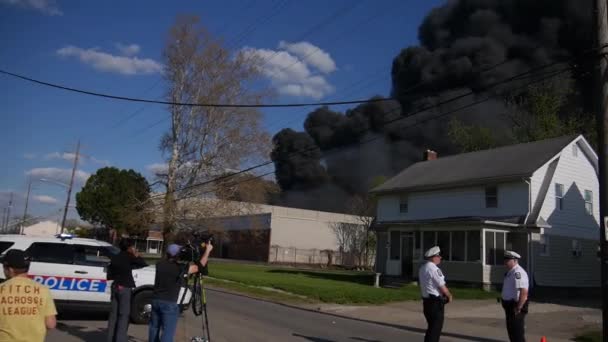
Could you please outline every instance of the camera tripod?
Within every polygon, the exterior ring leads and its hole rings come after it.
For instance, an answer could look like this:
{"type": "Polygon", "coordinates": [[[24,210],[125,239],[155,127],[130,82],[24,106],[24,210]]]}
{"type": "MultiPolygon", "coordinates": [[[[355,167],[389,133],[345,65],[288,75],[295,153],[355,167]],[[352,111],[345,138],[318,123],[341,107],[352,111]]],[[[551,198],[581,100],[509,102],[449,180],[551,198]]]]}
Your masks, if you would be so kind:
{"type": "MultiPolygon", "coordinates": [[[[205,291],[203,276],[200,272],[187,276],[187,288],[191,290],[192,295],[189,302],[185,304],[187,309],[188,305],[192,304],[192,310],[195,316],[200,316],[204,314],[204,316],[201,320],[202,324],[202,336],[195,336],[191,338],[191,342],[211,342],[207,310],[206,292],[205,291]]],[[[180,302],[182,304],[186,296],[186,291],[184,291],[180,302]]]]}

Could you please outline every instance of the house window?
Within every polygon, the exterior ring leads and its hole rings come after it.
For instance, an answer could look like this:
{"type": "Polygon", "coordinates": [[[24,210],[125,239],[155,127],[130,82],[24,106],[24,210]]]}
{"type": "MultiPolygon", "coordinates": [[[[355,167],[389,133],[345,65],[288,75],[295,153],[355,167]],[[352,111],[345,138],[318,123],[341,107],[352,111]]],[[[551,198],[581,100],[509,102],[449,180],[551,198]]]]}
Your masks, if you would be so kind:
{"type": "Polygon", "coordinates": [[[582,255],[582,248],[581,244],[579,240],[572,240],[572,255],[575,257],[581,257],[582,255]]]}
{"type": "Polygon", "coordinates": [[[496,261],[495,256],[495,237],[494,232],[485,231],[485,249],[486,247],[485,256],[485,263],[488,265],[494,265],[496,261]]]}
{"type": "Polygon", "coordinates": [[[540,236],[540,255],[543,256],[548,256],[550,255],[549,242],[549,238],[548,236],[543,234],[543,235],[540,236]]]}
{"type": "Polygon", "coordinates": [[[485,196],[486,208],[496,208],[498,203],[497,193],[497,189],[496,185],[491,187],[486,187],[485,190],[485,196]]]}
{"type": "Polygon", "coordinates": [[[430,231],[424,231],[423,234],[423,244],[422,251],[423,255],[429,249],[434,246],[436,246],[436,232],[430,231]]]}
{"type": "Polygon", "coordinates": [[[574,157],[578,157],[578,146],[575,144],[573,144],[572,147],[572,153],[574,157]]]}
{"type": "Polygon", "coordinates": [[[466,234],[466,252],[467,256],[466,258],[467,262],[481,262],[481,238],[480,240],[481,235],[479,231],[468,231],[466,234]]]}
{"type": "Polygon", "coordinates": [[[471,231],[467,232],[463,231],[439,231],[437,232],[427,231],[422,232],[422,252],[425,252],[433,246],[439,246],[441,250],[441,256],[446,261],[473,262],[481,262],[480,253],[481,248],[480,243],[480,231],[471,231]]]}
{"type": "Polygon", "coordinates": [[[485,240],[486,248],[485,257],[486,265],[501,265],[505,249],[506,241],[506,233],[501,232],[485,231],[485,240]]]}
{"type": "Polygon", "coordinates": [[[589,190],[585,190],[584,194],[585,204],[585,209],[588,215],[593,215],[593,192],[589,190]]]}
{"type": "Polygon", "coordinates": [[[452,234],[451,241],[451,261],[465,261],[465,242],[466,244],[465,235],[465,231],[456,231],[451,233],[452,234]]]}
{"type": "Polygon", "coordinates": [[[557,210],[563,210],[563,202],[564,190],[564,186],[565,185],[556,183],[555,186],[556,207],[557,210]]]}
{"type": "Polygon", "coordinates": [[[450,234],[452,234],[448,231],[439,231],[437,237],[437,244],[440,248],[441,250],[441,254],[444,259],[448,261],[450,260],[451,251],[450,240],[450,234]]]}
{"type": "Polygon", "coordinates": [[[401,196],[399,206],[399,212],[403,214],[408,213],[408,208],[409,210],[408,203],[408,197],[406,196],[401,196]]]}

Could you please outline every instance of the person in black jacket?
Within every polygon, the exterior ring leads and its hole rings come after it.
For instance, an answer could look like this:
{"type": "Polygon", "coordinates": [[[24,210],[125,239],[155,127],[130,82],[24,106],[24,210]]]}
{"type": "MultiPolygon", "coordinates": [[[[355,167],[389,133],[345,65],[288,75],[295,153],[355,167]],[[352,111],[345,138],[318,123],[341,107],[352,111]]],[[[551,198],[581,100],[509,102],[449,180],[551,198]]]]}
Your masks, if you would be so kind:
{"type": "Polygon", "coordinates": [[[111,257],[107,272],[107,280],[112,281],[111,294],[111,310],[108,325],[108,342],[128,342],[128,330],[132,291],[135,286],[132,271],[134,269],[142,268],[147,266],[146,262],[140,257],[132,242],[124,239],[119,242],[120,253],[116,254],[111,257]]]}
{"type": "Polygon", "coordinates": [[[152,312],[149,327],[149,342],[169,342],[174,341],[174,337],[180,312],[178,304],[180,291],[184,285],[184,271],[189,275],[200,271],[201,268],[206,266],[213,247],[209,242],[204,253],[199,262],[190,264],[186,267],[179,264],[177,260],[182,246],[175,244],[170,244],[167,249],[166,258],[160,261],[156,265],[156,270],[152,306],[152,312]]]}

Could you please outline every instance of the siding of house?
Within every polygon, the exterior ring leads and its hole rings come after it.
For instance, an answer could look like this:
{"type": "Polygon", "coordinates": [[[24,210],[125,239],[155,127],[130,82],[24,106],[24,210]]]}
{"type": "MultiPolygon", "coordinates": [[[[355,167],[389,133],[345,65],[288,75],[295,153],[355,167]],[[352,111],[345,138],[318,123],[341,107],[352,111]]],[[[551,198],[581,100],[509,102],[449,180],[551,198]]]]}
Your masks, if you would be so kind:
{"type": "Polygon", "coordinates": [[[504,275],[506,271],[506,267],[504,266],[496,265],[492,266],[488,265],[483,265],[483,284],[502,284],[504,279],[504,275]]]}
{"type": "MultiPolygon", "coordinates": [[[[481,263],[472,263],[456,262],[442,261],[439,266],[445,276],[446,281],[448,284],[452,281],[461,282],[465,282],[482,283],[482,271],[483,267],[481,263]]],[[[426,261],[416,261],[414,264],[414,277],[418,279],[418,268],[426,261]]]]}
{"type": "Polygon", "coordinates": [[[537,285],[542,286],[577,287],[596,287],[600,286],[600,264],[597,254],[597,250],[598,244],[597,240],[578,239],[581,247],[582,256],[572,256],[572,241],[574,238],[554,235],[549,235],[549,256],[540,256],[540,245],[536,242],[533,243],[535,265],[534,278],[537,285]]]}
{"type": "MultiPolygon", "coordinates": [[[[597,239],[599,235],[599,187],[597,174],[593,165],[583,151],[579,149],[577,158],[573,155],[572,148],[573,142],[562,151],[553,177],[547,191],[546,197],[542,206],[539,217],[547,221],[552,227],[546,230],[546,234],[565,236],[584,239],[597,239]],[[564,184],[563,210],[556,210],[555,184],[564,184]],[[585,210],[584,190],[593,190],[593,215],[587,214],[585,210]]],[[[546,166],[537,171],[533,176],[532,181],[533,199],[538,196],[546,166]]]]}
{"type": "Polygon", "coordinates": [[[415,193],[408,194],[408,211],[405,215],[399,211],[400,195],[388,195],[380,196],[378,203],[378,221],[385,222],[404,220],[417,220],[467,216],[487,216],[492,217],[525,215],[528,211],[528,186],[523,180],[519,182],[504,183],[498,185],[498,208],[485,208],[485,190],[484,186],[415,193]]]}

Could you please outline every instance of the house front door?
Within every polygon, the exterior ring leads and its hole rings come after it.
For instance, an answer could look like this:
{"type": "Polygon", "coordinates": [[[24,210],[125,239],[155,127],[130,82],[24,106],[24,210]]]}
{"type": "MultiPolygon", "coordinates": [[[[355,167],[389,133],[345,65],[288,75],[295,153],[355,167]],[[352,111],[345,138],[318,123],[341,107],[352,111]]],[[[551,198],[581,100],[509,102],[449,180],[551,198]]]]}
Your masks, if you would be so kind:
{"type": "Polygon", "coordinates": [[[414,233],[404,233],[401,238],[402,239],[401,248],[401,273],[402,277],[410,279],[414,278],[413,277],[413,263],[414,241],[414,233]]]}

